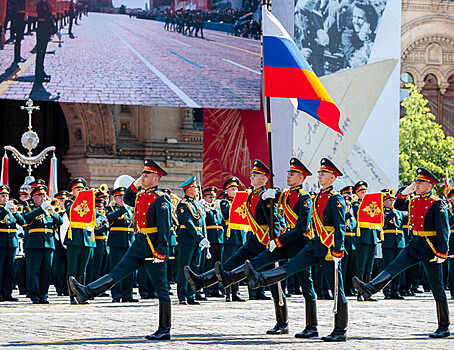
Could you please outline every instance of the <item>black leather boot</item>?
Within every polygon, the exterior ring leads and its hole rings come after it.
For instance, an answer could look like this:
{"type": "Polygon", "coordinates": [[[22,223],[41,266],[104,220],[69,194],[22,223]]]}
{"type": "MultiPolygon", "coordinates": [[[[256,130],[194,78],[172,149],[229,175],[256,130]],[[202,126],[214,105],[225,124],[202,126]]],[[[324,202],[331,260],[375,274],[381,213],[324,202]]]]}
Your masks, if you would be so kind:
{"type": "MultiPolygon", "coordinates": [[[[77,277],[77,281],[82,285],[86,285],[86,274],[79,274],[77,277]]],[[[88,304],[88,301],[83,301],[85,302],[79,302],[79,304],[88,304]]],[[[89,299],[91,300],[95,299],[94,298],[94,296],[89,299]]]]}
{"type": "Polygon", "coordinates": [[[391,275],[385,270],[384,270],[369,283],[365,283],[359,280],[355,275],[352,280],[353,284],[358,291],[358,293],[362,295],[365,300],[370,300],[371,296],[379,291],[385,287],[392,279],[391,275]]]}
{"type": "Polygon", "coordinates": [[[77,281],[74,277],[70,276],[69,279],[69,284],[70,290],[74,293],[78,303],[83,303],[92,297],[96,297],[97,295],[101,294],[111,288],[115,283],[112,278],[109,274],[108,274],[91,283],[86,286],[79,283],[77,281]]]}
{"type": "MultiPolygon", "coordinates": [[[[362,297],[361,293],[358,293],[357,296],[357,301],[364,301],[363,297],[362,297]]],[[[358,274],[358,279],[362,281],[364,281],[364,276],[365,275],[361,274],[359,276],[358,274]]]]}
{"type": "Polygon", "coordinates": [[[265,271],[260,273],[255,270],[247,259],[244,265],[245,267],[245,273],[247,280],[248,286],[252,289],[257,289],[261,287],[269,286],[278,282],[286,278],[286,271],[282,267],[278,267],[271,270],[265,271]]]}
{"type": "Polygon", "coordinates": [[[171,301],[159,301],[159,327],[157,331],[151,335],[147,335],[145,338],[149,340],[170,340],[171,336],[170,337],[171,321],[171,301]]]}
{"type": "Polygon", "coordinates": [[[449,317],[449,312],[448,303],[446,302],[436,302],[438,322],[438,326],[437,330],[429,335],[430,338],[442,338],[450,336],[449,326],[450,322],[449,317]]]}
{"type": "Polygon", "coordinates": [[[76,305],[78,304],[75,298],[75,295],[72,291],[70,287],[70,284],[69,279],[71,278],[75,278],[72,276],[67,276],[67,283],[69,292],[70,300],[70,304],[72,305],[76,305]]]}
{"type": "MultiPolygon", "coordinates": [[[[366,274],[368,275],[364,275],[364,282],[366,283],[370,283],[371,281],[371,276],[372,278],[371,274],[366,274]]],[[[375,302],[379,300],[376,299],[371,297],[366,301],[370,301],[375,302]]]]}
{"type": "Polygon", "coordinates": [[[216,262],[215,265],[215,273],[220,283],[223,288],[226,288],[232,285],[241,281],[245,278],[244,268],[244,264],[231,271],[225,271],[222,266],[220,262],[216,262]]]}
{"type": "Polygon", "coordinates": [[[275,312],[277,324],[271,329],[266,332],[266,334],[273,335],[288,334],[289,332],[288,321],[288,312],[286,300],[284,297],[283,300],[284,303],[281,307],[279,304],[279,298],[273,298],[274,302],[275,312]]]}
{"type": "Polygon", "coordinates": [[[232,299],[230,299],[234,302],[245,302],[245,300],[241,298],[238,294],[239,290],[239,288],[238,284],[235,284],[230,287],[231,289],[232,299]]]}
{"type": "Polygon", "coordinates": [[[335,316],[334,329],[330,335],[320,338],[324,341],[329,342],[344,342],[348,339],[346,335],[348,323],[348,304],[340,301],[338,305],[338,309],[335,316]]]}
{"type": "Polygon", "coordinates": [[[185,277],[191,286],[191,287],[195,292],[199,292],[201,289],[206,288],[218,282],[214,269],[212,269],[202,274],[198,275],[191,270],[189,266],[184,266],[184,273],[185,277]]]}
{"type": "Polygon", "coordinates": [[[297,338],[309,338],[318,337],[319,335],[317,327],[318,323],[317,321],[316,300],[305,300],[306,314],[306,326],[305,328],[302,332],[295,334],[296,339],[297,338]]]}
{"type": "Polygon", "coordinates": [[[225,297],[226,295],[225,301],[227,302],[231,302],[231,291],[232,287],[229,287],[225,289],[225,297]]]}

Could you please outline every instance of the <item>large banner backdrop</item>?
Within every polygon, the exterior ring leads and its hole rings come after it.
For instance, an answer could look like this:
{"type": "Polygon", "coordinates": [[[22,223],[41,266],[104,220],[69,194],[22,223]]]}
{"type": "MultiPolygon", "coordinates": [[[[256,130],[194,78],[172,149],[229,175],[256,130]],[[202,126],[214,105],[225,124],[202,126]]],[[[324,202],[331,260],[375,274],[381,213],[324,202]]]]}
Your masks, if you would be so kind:
{"type": "Polygon", "coordinates": [[[203,146],[204,146],[203,165],[203,187],[210,186],[215,186],[221,189],[224,182],[228,177],[237,176],[246,187],[250,186],[249,174],[254,159],[259,159],[268,164],[268,153],[264,115],[262,111],[248,110],[214,109],[204,109],[203,115],[204,123],[203,146]]]}

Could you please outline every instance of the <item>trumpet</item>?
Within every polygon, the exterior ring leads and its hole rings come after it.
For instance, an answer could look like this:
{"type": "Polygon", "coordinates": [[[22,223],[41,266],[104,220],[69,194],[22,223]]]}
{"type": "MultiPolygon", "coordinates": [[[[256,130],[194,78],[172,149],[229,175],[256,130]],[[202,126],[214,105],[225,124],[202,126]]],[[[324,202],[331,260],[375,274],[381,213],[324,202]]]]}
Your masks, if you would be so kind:
{"type": "Polygon", "coordinates": [[[50,205],[51,207],[47,210],[49,215],[53,214],[54,213],[58,213],[62,210],[60,206],[59,200],[55,198],[53,199],[52,199],[49,197],[47,197],[46,200],[49,201],[50,201],[50,205]]]}
{"type": "Polygon", "coordinates": [[[108,188],[107,184],[101,184],[99,188],[99,192],[100,191],[104,193],[107,193],[108,192],[108,188]]]}
{"type": "Polygon", "coordinates": [[[11,203],[10,209],[9,209],[11,213],[19,213],[19,214],[23,212],[23,205],[14,204],[14,202],[12,201],[10,201],[11,203]]]}

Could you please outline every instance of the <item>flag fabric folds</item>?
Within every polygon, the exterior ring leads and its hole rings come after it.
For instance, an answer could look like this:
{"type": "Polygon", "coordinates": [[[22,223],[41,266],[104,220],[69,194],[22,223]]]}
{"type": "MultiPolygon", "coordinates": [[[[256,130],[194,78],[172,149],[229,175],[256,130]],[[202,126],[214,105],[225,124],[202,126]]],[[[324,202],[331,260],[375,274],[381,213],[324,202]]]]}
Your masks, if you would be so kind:
{"type": "Polygon", "coordinates": [[[77,197],[74,202],[71,206],[69,216],[70,224],[70,228],[68,231],[68,238],[72,240],[72,230],[70,229],[76,228],[87,229],[92,232],[91,240],[94,241],[94,229],[96,226],[95,199],[94,190],[86,190],[78,193],[77,197]]]}
{"type": "Polygon", "coordinates": [[[55,197],[54,196],[58,191],[58,187],[57,180],[58,176],[57,167],[57,159],[54,154],[51,159],[50,170],[48,192],[48,196],[51,198],[55,197]]]}
{"type": "Polygon", "coordinates": [[[230,221],[228,227],[227,237],[231,236],[230,235],[230,229],[243,230],[248,231],[249,227],[249,223],[247,218],[247,214],[246,203],[248,197],[248,193],[245,191],[238,191],[236,194],[232,204],[230,208],[230,221]]]}
{"type": "Polygon", "coordinates": [[[297,109],[307,113],[335,131],[343,134],[339,127],[340,111],[325,89],[292,39],[280,22],[262,5],[263,37],[263,52],[264,92],[266,97],[293,98],[297,98],[297,109]]]}
{"type": "Polygon", "coordinates": [[[383,193],[367,193],[362,200],[358,210],[358,227],[361,228],[382,229],[384,222],[383,193]]]}
{"type": "Polygon", "coordinates": [[[6,154],[6,152],[2,159],[2,166],[0,178],[0,185],[9,185],[9,160],[6,154]]]}

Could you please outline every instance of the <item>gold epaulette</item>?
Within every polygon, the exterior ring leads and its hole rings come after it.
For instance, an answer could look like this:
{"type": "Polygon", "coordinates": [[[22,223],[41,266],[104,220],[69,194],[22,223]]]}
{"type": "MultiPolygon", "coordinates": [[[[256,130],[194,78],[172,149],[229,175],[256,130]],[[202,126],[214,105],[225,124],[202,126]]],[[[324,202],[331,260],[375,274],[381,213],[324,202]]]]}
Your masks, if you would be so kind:
{"type": "Polygon", "coordinates": [[[333,188],[330,192],[331,195],[335,195],[339,193],[335,190],[333,188]]]}
{"type": "Polygon", "coordinates": [[[436,201],[439,201],[440,199],[440,198],[434,195],[433,194],[430,198],[436,201]]]}
{"type": "Polygon", "coordinates": [[[155,190],[155,194],[158,194],[156,195],[161,196],[165,194],[165,193],[159,190],[155,190]]]}
{"type": "Polygon", "coordinates": [[[308,195],[307,191],[302,188],[300,189],[299,190],[300,195],[308,195]]]}

